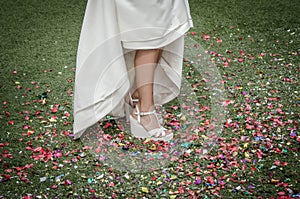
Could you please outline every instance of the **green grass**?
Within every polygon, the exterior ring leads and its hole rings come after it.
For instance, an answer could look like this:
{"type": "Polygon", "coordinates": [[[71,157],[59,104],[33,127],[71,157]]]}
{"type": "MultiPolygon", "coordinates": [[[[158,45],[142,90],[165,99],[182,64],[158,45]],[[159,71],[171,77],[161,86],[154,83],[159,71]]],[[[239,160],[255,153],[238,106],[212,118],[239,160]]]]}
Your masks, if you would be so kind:
{"type": "MultiPolygon", "coordinates": [[[[221,133],[220,148],[213,149],[207,158],[199,158],[192,147],[190,156],[181,158],[182,163],[174,162],[168,170],[142,174],[122,173],[103,165],[88,152],[81,141],[73,141],[66,133],[72,130],[72,92],[74,81],[74,72],[77,47],[86,1],[59,1],[17,0],[0,2],[0,41],[0,69],[2,80],[0,84],[1,107],[0,120],[1,124],[0,131],[0,198],[21,198],[29,194],[34,198],[110,198],[115,193],[117,198],[187,198],[193,193],[199,198],[267,198],[285,196],[296,197],[300,192],[299,172],[300,168],[299,149],[300,134],[299,129],[299,59],[300,33],[298,12],[300,8],[300,1],[258,1],[235,0],[201,1],[191,0],[190,5],[195,27],[191,31],[197,33],[192,37],[207,50],[212,52],[211,56],[222,76],[228,100],[235,101],[228,106],[227,119],[233,120],[221,133]],[[31,157],[33,153],[27,147],[48,149],[52,158],[35,160],[31,157]],[[46,105],[37,99],[43,92],[47,92],[46,105]],[[59,103],[58,113],[51,113],[51,108],[59,103]],[[53,157],[54,152],[62,151],[63,156],[58,158],[53,157]],[[223,67],[224,59],[231,59],[228,67],[223,67]],[[211,35],[208,41],[202,39],[203,34],[211,35]],[[208,184],[210,176],[215,180],[214,185],[208,184]],[[194,183],[198,177],[203,181],[199,184],[194,183]],[[185,191],[180,194],[174,192],[181,188],[185,191]],[[221,186],[217,181],[223,179],[225,185],[221,186]],[[66,112],[71,113],[70,117],[64,117],[66,112]],[[222,43],[217,43],[216,38],[222,39],[222,43]],[[239,63],[238,58],[244,58],[243,62],[239,63]],[[50,119],[54,116],[58,117],[56,121],[50,119]],[[246,55],[239,54],[242,49],[246,55]],[[293,131],[296,135],[290,136],[293,131]],[[151,180],[154,175],[157,179],[151,180]]],[[[194,73],[192,67],[184,66],[184,74],[192,74],[191,82],[196,83],[200,81],[199,73],[194,73]]],[[[200,84],[198,90],[199,96],[208,94],[202,90],[205,85],[200,84]]]]}

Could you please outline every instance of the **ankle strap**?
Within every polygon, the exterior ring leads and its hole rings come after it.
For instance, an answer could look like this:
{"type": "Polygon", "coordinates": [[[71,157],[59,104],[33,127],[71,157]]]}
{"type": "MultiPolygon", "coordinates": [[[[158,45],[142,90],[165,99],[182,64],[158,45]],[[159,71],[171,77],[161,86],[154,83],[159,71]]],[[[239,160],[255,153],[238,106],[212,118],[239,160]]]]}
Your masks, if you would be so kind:
{"type": "Polygon", "coordinates": [[[141,116],[144,116],[154,114],[157,112],[154,110],[150,112],[139,112],[140,117],[141,116]]]}
{"type": "Polygon", "coordinates": [[[137,119],[140,124],[140,118],[141,116],[145,116],[149,115],[154,114],[157,112],[154,110],[150,112],[140,112],[139,108],[137,107],[139,106],[136,106],[136,110],[137,110],[134,114],[138,116],[137,119]]]}
{"type": "Polygon", "coordinates": [[[138,103],[139,101],[139,99],[135,99],[131,97],[133,96],[129,93],[131,92],[128,93],[129,97],[129,102],[132,107],[134,104],[134,103],[138,103]]]}

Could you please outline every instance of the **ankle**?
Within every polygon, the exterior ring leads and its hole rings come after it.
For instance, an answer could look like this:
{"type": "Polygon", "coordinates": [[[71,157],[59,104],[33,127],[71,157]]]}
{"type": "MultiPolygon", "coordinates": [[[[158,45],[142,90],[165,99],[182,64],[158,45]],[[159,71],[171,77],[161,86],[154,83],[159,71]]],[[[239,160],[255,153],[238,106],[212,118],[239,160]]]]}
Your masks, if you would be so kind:
{"type": "Polygon", "coordinates": [[[142,103],[138,103],[140,104],[138,105],[141,112],[147,112],[155,110],[154,109],[154,104],[152,103],[146,103],[140,102],[142,103]]]}

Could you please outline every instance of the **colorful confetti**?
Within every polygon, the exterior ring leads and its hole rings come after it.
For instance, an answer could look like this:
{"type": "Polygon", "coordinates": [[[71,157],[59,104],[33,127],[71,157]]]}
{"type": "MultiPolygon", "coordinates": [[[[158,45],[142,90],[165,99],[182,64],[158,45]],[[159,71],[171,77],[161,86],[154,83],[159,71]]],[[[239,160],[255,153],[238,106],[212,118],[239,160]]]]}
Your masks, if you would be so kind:
{"type": "Polygon", "coordinates": [[[177,133],[178,143],[169,143],[135,139],[126,133],[126,127],[110,117],[98,124],[101,128],[95,139],[74,141],[72,130],[72,102],[75,71],[74,57],[85,1],[76,4],[66,1],[41,2],[25,0],[16,4],[6,1],[2,5],[2,13],[5,19],[0,22],[3,27],[1,42],[1,72],[3,79],[0,89],[1,98],[0,175],[0,198],[129,198],[168,198],[172,199],[189,198],[272,198],[277,199],[300,198],[300,169],[299,148],[300,144],[299,117],[300,96],[299,89],[299,42],[300,35],[298,11],[299,2],[237,1],[230,6],[228,2],[216,1],[190,2],[195,27],[187,36],[197,42],[193,46],[187,45],[186,50],[204,48],[206,52],[185,56],[183,66],[183,78],[191,92],[187,95],[180,95],[178,100],[164,106],[163,118],[167,128],[177,133]],[[191,56],[202,58],[206,56],[216,67],[222,78],[220,82],[214,82],[211,76],[215,71],[211,68],[205,71],[197,70],[197,60],[191,56]],[[214,109],[216,104],[226,108],[221,122],[212,117],[215,113],[224,113],[214,109]],[[212,95],[219,96],[222,90],[217,85],[224,85],[226,93],[225,99],[218,101],[212,95]],[[132,168],[144,169],[144,172],[133,172],[132,168]]]}

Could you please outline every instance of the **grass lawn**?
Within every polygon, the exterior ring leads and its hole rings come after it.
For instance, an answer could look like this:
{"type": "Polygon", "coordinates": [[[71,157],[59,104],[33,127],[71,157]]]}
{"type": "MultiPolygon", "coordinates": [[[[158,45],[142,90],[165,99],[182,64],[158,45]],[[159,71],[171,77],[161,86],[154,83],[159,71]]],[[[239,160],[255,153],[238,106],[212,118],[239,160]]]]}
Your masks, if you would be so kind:
{"type": "MultiPolygon", "coordinates": [[[[223,80],[228,104],[224,127],[218,140],[218,145],[205,156],[200,158],[197,146],[186,146],[190,150],[165,169],[142,173],[121,172],[113,167],[105,166],[91,154],[84,142],[72,140],[72,99],[75,70],[76,52],[86,1],[54,0],[49,1],[33,0],[16,0],[14,1],[1,1],[0,24],[0,70],[1,74],[0,93],[1,98],[0,129],[0,198],[171,198],[300,198],[300,169],[299,146],[300,140],[299,121],[300,93],[299,89],[300,17],[299,19],[300,1],[295,0],[283,1],[276,0],[270,1],[223,0],[209,1],[189,0],[194,24],[189,35],[205,49],[216,66],[223,80]]],[[[191,63],[184,62],[183,77],[188,79],[203,104],[208,103],[205,99],[209,94],[201,82],[201,71],[195,71],[191,63]]],[[[113,133],[121,133],[113,125],[108,130],[113,133]]],[[[171,113],[175,111],[172,104],[165,108],[171,113]]],[[[200,120],[198,124],[207,127],[205,121],[200,120]]],[[[199,141],[204,136],[198,131],[199,141]]],[[[209,108],[204,113],[209,115],[209,108]]]]}

